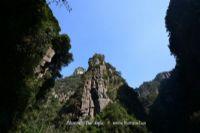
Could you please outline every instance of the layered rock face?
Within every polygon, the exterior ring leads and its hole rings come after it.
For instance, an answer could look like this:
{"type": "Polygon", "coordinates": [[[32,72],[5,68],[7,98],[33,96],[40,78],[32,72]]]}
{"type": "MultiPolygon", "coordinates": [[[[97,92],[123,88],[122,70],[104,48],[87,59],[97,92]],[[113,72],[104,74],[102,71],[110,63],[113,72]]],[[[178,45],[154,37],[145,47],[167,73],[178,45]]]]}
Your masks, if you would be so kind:
{"type": "Polygon", "coordinates": [[[160,81],[170,78],[171,74],[171,72],[164,72],[157,74],[154,80],[159,81],[160,81]]]}
{"type": "Polygon", "coordinates": [[[94,117],[94,115],[102,111],[108,104],[111,101],[107,95],[107,82],[104,78],[104,75],[106,72],[107,71],[105,62],[104,61],[104,56],[102,55],[95,55],[94,57],[89,60],[89,68],[86,74],[87,77],[88,75],[88,79],[85,80],[83,90],[82,98],[81,113],[84,115],[82,116],[87,116],[94,117]]]}
{"type": "Polygon", "coordinates": [[[148,113],[150,107],[153,103],[159,94],[160,88],[161,90],[160,84],[170,78],[171,74],[171,72],[164,72],[157,74],[155,78],[151,81],[147,82],[144,82],[140,87],[136,89],[137,94],[138,92],[139,98],[141,102],[145,108],[147,113],[148,113]]]}
{"type": "Polygon", "coordinates": [[[159,93],[158,89],[159,89],[160,82],[162,82],[164,80],[168,79],[170,76],[171,75],[170,72],[163,72],[158,74],[157,74],[155,78],[151,81],[147,82],[145,82],[137,89],[135,90],[138,92],[139,96],[144,97],[146,97],[151,94],[154,93],[157,95],[159,93]]]}

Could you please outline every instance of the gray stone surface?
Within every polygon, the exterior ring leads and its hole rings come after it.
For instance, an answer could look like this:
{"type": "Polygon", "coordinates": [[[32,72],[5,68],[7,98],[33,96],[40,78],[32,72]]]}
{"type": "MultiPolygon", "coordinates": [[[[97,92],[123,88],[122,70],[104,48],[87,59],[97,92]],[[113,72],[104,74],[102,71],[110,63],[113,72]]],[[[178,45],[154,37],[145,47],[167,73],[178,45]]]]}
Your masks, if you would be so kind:
{"type": "Polygon", "coordinates": [[[107,91],[107,87],[105,79],[103,79],[104,74],[106,71],[106,66],[104,60],[105,59],[101,60],[95,57],[90,59],[89,68],[92,69],[88,71],[92,73],[93,74],[90,74],[89,78],[86,80],[85,81],[83,90],[82,99],[81,111],[84,117],[85,116],[94,117],[95,114],[99,113],[108,105],[111,100],[109,98],[106,93],[107,91]],[[93,66],[94,64],[95,66],[95,67],[93,66]]]}

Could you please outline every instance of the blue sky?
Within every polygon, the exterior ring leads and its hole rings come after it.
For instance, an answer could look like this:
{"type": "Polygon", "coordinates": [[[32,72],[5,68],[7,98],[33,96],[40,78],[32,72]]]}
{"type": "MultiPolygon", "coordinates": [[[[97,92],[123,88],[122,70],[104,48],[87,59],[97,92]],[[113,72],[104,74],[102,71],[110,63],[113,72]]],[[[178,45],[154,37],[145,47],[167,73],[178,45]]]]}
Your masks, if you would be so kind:
{"type": "Polygon", "coordinates": [[[168,34],[166,32],[164,19],[169,1],[170,0],[98,0],[69,0],[72,10],[69,14],[64,7],[51,5],[51,8],[61,27],[61,33],[66,33],[70,36],[72,47],[71,51],[74,57],[74,61],[67,67],[62,69],[62,73],[65,77],[71,75],[76,67],[81,66],[87,69],[88,63],[88,59],[93,56],[94,53],[100,53],[105,55],[107,63],[109,62],[119,70],[128,83],[133,87],[137,87],[145,81],[148,81],[153,79],[157,73],[171,70],[175,65],[175,61],[173,56],[171,56],[168,47],[168,34]]]}

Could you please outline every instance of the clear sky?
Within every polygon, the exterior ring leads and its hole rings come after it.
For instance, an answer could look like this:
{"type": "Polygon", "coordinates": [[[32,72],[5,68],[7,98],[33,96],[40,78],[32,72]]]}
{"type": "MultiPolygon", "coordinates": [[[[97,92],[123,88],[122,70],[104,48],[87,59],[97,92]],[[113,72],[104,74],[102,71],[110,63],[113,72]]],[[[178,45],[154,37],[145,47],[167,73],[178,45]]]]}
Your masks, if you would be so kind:
{"type": "Polygon", "coordinates": [[[133,87],[137,87],[142,83],[153,79],[157,73],[171,70],[175,65],[175,61],[173,56],[171,56],[168,47],[168,34],[166,32],[164,19],[169,1],[170,0],[69,0],[71,8],[72,6],[72,10],[69,14],[65,8],[53,5],[50,5],[55,16],[58,20],[61,27],[61,33],[66,33],[70,36],[72,47],[71,51],[74,57],[74,61],[67,67],[62,69],[62,73],[65,77],[71,75],[76,67],[81,66],[87,69],[88,63],[88,59],[93,56],[94,53],[100,53],[105,55],[107,63],[109,62],[120,71],[128,83],[133,87]]]}

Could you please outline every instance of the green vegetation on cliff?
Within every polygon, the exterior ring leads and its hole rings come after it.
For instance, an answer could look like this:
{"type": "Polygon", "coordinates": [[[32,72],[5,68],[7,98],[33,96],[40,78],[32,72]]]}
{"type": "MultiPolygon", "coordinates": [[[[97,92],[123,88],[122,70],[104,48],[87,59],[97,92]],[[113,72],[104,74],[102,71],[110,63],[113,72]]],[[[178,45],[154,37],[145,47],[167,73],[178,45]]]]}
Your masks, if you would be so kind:
{"type": "MultiPolygon", "coordinates": [[[[68,36],[59,34],[60,28],[57,21],[53,15],[45,0],[22,0],[16,1],[3,1],[2,5],[6,8],[6,11],[2,18],[3,22],[3,26],[2,30],[4,34],[2,38],[3,40],[2,46],[5,53],[2,54],[1,59],[3,63],[1,71],[2,86],[1,100],[0,121],[0,132],[6,132],[11,126],[15,126],[17,124],[15,122],[23,116],[23,112],[32,106],[36,101],[38,94],[42,94],[40,92],[46,90],[52,86],[55,79],[61,76],[59,72],[62,66],[66,66],[72,59],[72,55],[69,51],[70,47],[70,40],[68,36]],[[51,47],[56,54],[52,57],[40,67],[46,55],[48,58],[47,52],[51,50],[51,47]],[[40,68],[40,72],[36,74],[36,68],[40,68]],[[39,78],[38,74],[41,76],[39,78]]],[[[52,50],[49,54],[53,55],[52,50]]]]}
{"type": "Polygon", "coordinates": [[[51,89],[44,93],[44,97],[40,97],[35,105],[30,108],[25,113],[23,118],[17,125],[16,131],[29,132],[81,132],[112,132],[139,132],[143,133],[147,131],[143,116],[144,111],[137,97],[137,93],[131,88],[127,84],[119,74],[114,67],[104,61],[103,55],[96,55],[89,60],[89,67],[87,71],[83,74],[79,75],[74,75],[61,79],[56,80],[55,86],[51,89]],[[69,122],[75,123],[79,123],[83,122],[83,124],[70,125],[69,122]],[[91,111],[89,113],[84,109],[88,109],[91,111]],[[84,122],[93,123],[88,125],[84,122]],[[101,89],[104,89],[105,92],[102,92],[101,89]]]}

